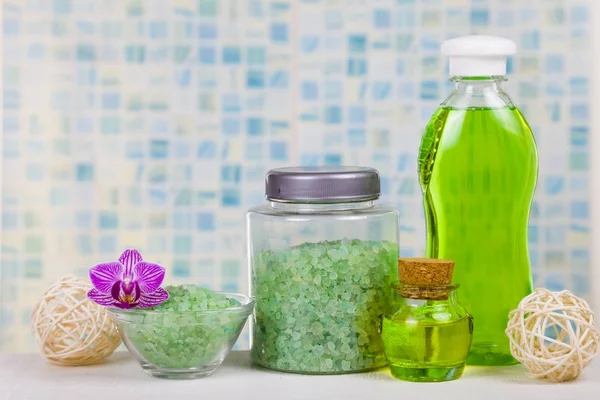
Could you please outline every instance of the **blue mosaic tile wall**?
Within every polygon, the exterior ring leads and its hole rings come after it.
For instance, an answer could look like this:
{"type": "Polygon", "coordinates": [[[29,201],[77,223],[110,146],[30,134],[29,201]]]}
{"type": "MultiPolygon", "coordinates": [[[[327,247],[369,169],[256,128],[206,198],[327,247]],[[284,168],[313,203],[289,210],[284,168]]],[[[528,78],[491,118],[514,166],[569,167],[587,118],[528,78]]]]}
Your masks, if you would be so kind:
{"type": "Polygon", "coordinates": [[[215,289],[247,292],[244,210],[263,201],[263,176],[269,168],[286,165],[359,164],[377,167],[382,173],[384,200],[401,210],[401,249],[404,256],[423,254],[424,242],[421,196],[416,175],[416,156],[424,124],[451,87],[446,78],[447,63],[437,50],[444,39],[466,34],[483,33],[511,37],[521,50],[510,60],[508,89],[522,109],[536,133],[540,155],[540,177],[530,225],[531,258],[537,285],[552,289],[569,288],[586,297],[590,291],[590,240],[589,163],[591,50],[590,0],[327,0],[7,0],[3,2],[3,117],[0,341],[2,351],[33,351],[28,325],[31,309],[46,287],[68,272],[85,276],[88,267],[98,261],[115,259],[125,247],[137,247],[146,258],[169,267],[168,283],[199,283],[215,289]]]}

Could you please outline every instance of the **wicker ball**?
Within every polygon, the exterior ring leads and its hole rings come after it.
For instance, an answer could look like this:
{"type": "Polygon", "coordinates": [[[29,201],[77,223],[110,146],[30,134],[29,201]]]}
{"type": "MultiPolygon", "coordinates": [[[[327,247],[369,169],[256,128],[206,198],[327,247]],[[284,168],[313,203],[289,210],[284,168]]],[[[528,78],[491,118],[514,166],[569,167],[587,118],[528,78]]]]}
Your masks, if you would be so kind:
{"type": "Polygon", "coordinates": [[[510,340],[510,347],[512,355],[519,361],[537,378],[553,382],[560,382],[576,379],[599,351],[600,332],[594,325],[594,314],[587,302],[568,291],[554,292],[544,289],[536,289],[533,293],[523,299],[519,304],[518,308],[510,312],[506,333],[510,340]]]}
{"type": "Polygon", "coordinates": [[[106,309],[89,300],[86,295],[93,286],[88,281],[71,276],[67,276],[48,289],[33,311],[31,319],[31,328],[37,344],[42,355],[53,363],[63,365],[84,365],[91,364],[111,355],[120,343],[120,337],[115,324],[109,316],[106,309]]]}

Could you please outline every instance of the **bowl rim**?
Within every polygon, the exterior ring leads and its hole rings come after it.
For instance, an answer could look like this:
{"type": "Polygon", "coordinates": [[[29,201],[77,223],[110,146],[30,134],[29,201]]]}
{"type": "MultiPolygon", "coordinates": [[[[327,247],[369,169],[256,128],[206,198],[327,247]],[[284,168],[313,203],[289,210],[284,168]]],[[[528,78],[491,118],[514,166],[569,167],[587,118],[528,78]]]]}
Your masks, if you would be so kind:
{"type": "Polygon", "coordinates": [[[230,307],[222,309],[205,310],[173,311],[149,310],[146,308],[139,308],[123,309],[115,307],[106,307],[111,314],[145,315],[164,315],[170,313],[176,315],[194,315],[226,313],[247,312],[249,316],[254,307],[255,301],[252,297],[239,293],[216,291],[213,293],[218,293],[237,300],[241,303],[239,306],[230,307]]]}

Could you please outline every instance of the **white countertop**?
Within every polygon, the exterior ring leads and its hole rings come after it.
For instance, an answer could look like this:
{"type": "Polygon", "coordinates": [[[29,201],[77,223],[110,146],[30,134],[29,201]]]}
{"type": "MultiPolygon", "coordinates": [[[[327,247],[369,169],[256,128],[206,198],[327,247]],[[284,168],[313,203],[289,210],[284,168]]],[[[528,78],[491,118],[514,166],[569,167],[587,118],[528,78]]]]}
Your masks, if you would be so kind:
{"type": "Polygon", "coordinates": [[[193,399],[197,400],[218,399],[262,400],[277,399],[331,399],[392,400],[426,399],[436,400],[447,399],[517,400],[554,399],[571,400],[600,399],[600,362],[596,360],[577,381],[559,384],[550,384],[530,378],[523,366],[503,367],[468,367],[463,377],[455,381],[442,383],[409,383],[394,379],[386,369],[368,373],[326,376],[314,376],[280,373],[267,370],[251,365],[248,352],[232,352],[218,371],[210,377],[189,381],[163,380],[147,376],[129,354],[120,352],[113,355],[101,365],[82,367],[62,367],[49,364],[40,355],[0,355],[0,400],[33,399],[79,399],[83,400],[106,399],[157,399],[174,400],[193,399]]]}

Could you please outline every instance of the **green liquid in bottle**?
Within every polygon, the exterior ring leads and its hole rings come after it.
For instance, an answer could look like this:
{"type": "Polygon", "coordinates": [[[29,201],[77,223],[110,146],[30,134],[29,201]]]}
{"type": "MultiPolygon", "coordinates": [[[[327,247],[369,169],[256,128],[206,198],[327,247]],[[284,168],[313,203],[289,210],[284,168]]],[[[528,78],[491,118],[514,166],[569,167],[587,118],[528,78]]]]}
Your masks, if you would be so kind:
{"type": "Polygon", "coordinates": [[[391,374],[402,380],[429,382],[455,380],[462,375],[473,329],[472,318],[468,315],[460,319],[447,323],[398,320],[386,317],[383,321],[382,336],[391,374]]]}
{"type": "Polygon", "coordinates": [[[527,229],[529,212],[537,177],[537,156],[533,134],[520,112],[513,105],[501,108],[473,108],[461,109],[442,107],[434,114],[423,137],[419,158],[419,175],[423,192],[427,227],[427,257],[455,260],[454,282],[461,284],[459,300],[473,317],[475,325],[473,343],[466,363],[476,365],[509,365],[517,362],[510,355],[509,342],[504,332],[507,324],[509,311],[516,307],[521,299],[532,291],[532,286],[527,244],[527,229]]]}

